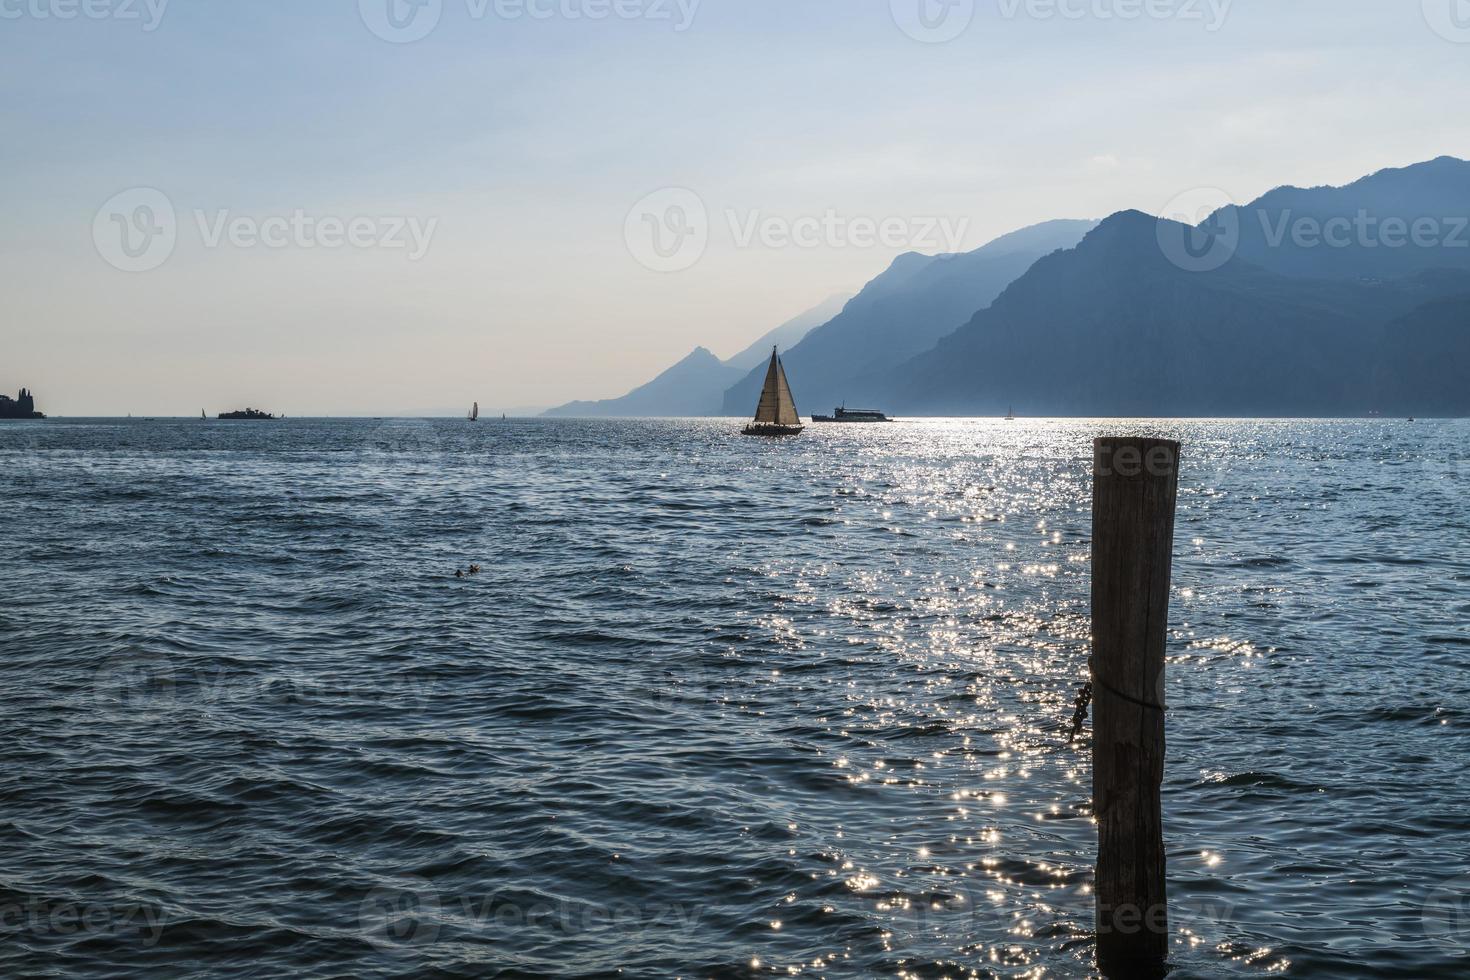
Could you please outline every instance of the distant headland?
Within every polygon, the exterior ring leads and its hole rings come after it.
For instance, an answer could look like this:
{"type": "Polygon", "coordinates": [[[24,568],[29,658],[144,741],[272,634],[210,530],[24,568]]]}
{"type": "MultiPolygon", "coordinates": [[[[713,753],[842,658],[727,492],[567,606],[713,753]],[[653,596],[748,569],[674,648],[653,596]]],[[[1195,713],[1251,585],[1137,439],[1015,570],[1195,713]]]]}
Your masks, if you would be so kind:
{"type": "Polygon", "coordinates": [[[12,399],[6,395],[0,395],[0,419],[44,419],[46,415],[35,410],[33,394],[23,387],[19,392],[18,398],[12,399]]]}
{"type": "Polygon", "coordinates": [[[274,415],[250,408],[241,411],[237,411],[218,414],[218,420],[274,420],[274,415]]]}

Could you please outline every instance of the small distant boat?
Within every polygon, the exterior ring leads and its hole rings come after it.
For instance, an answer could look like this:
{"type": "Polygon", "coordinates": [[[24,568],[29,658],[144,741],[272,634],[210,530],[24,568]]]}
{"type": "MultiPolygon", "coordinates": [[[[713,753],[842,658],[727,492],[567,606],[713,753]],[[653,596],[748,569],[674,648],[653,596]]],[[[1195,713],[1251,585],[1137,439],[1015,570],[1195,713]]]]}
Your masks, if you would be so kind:
{"type": "Polygon", "coordinates": [[[1016,421],[1016,416],[1014,412],[1013,406],[1008,409],[1008,413],[1004,420],[1008,421],[1016,421]]]}
{"type": "Polygon", "coordinates": [[[205,410],[201,409],[201,420],[207,421],[207,415],[205,410]]]}
{"type": "Polygon", "coordinates": [[[479,417],[479,406],[477,401],[474,402],[471,410],[468,414],[467,419],[472,422],[477,422],[479,417]]]}
{"type": "Polygon", "coordinates": [[[876,410],[858,409],[849,410],[844,407],[837,407],[832,416],[824,416],[814,415],[811,420],[815,423],[881,423],[894,421],[887,417],[885,413],[876,410]]]}
{"type": "Polygon", "coordinates": [[[743,434],[748,436],[783,437],[800,435],[804,428],[794,402],[783,366],[778,355],[778,350],[774,347],[768,371],[753,423],[743,429],[743,434]]]}

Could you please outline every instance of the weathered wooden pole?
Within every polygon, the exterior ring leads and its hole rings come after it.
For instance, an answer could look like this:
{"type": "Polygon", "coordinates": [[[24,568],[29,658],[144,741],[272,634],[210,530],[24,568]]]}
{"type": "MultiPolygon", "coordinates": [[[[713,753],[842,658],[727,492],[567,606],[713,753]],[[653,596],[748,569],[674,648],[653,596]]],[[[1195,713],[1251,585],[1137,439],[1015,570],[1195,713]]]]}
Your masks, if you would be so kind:
{"type": "Polygon", "coordinates": [[[1095,876],[1098,966],[1110,977],[1155,975],[1165,964],[1169,942],[1160,792],[1165,748],[1164,711],[1164,662],[1180,452],[1178,442],[1136,438],[1103,438],[1095,442],[1092,576],[1094,737],[1093,742],[1093,800],[1100,842],[1095,876]]]}

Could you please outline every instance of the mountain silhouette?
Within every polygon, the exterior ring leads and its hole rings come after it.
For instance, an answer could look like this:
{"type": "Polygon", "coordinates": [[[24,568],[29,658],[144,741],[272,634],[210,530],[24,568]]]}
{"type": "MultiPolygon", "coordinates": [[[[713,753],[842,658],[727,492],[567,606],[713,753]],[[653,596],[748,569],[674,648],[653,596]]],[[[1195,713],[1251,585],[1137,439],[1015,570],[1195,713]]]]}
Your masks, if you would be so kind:
{"type": "Polygon", "coordinates": [[[1246,261],[1287,276],[1345,279],[1369,278],[1392,279],[1441,268],[1470,269],[1470,162],[1447,156],[1406,167],[1383,170],[1342,187],[1279,187],[1246,206],[1220,209],[1200,226],[1221,232],[1238,223],[1240,241],[1235,254],[1246,261]]]}
{"type": "Polygon", "coordinates": [[[1384,332],[1377,367],[1376,385],[1382,410],[1395,414],[1425,417],[1464,417],[1470,414],[1470,290],[1461,295],[1428,303],[1388,325],[1384,332]]]}
{"type": "Polygon", "coordinates": [[[1283,276],[1236,256],[1209,272],[1188,271],[1171,261],[1160,246],[1161,237],[1190,235],[1190,228],[1130,210],[1108,217],[1075,248],[1044,257],[966,325],[891,373],[889,393],[898,410],[912,414],[1003,414],[1012,404],[1021,414],[1057,416],[1267,416],[1358,415],[1384,408],[1387,380],[1379,369],[1388,324],[1398,320],[1404,333],[1448,331],[1447,318],[1437,303],[1470,292],[1470,272],[1442,270],[1391,281],[1373,279],[1335,280],[1283,276]]]}
{"type": "MultiPolygon", "coordinates": [[[[834,318],[852,298],[852,293],[836,294],[817,306],[767,333],[741,352],[725,360],[725,364],[746,373],[759,367],[763,371],[766,366],[773,346],[785,350],[798,344],[812,330],[834,318]]],[[[715,407],[711,414],[718,408],[722,392],[716,392],[714,397],[715,407]]]]}
{"type": "MultiPolygon", "coordinates": [[[[984,307],[1043,255],[1075,245],[1095,222],[1058,220],[1013,232],[969,253],[935,256],[907,253],[898,257],[885,272],[872,281],[832,320],[811,331],[802,341],[782,354],[799,405],[820,410],[840,403],[853,404],[874,399],[886,386],[884,380],[895,365],[930,348],[984,307]]],[[[724,394],[723,415],[744,416],[755,410],[765,366],[757,366],[724,394]]]]}
{"type": "Polygon", "coordinates": [[[798,343],[811,329],[830,320],[843,306],[851,295],[838,294],[770,331],[745,350],[724,362],[702,346],[646,384],[619,398],[600,401],[576,401],[544,412],[545,417],[699,417],[719,414],[723,391],[759,364],[763,370],[773,346],[784,347],[798,343]]]}
{"type": "Polygon", "coordinates": [[[711,415],[718,404],[718,392],[732,380],[743,375],[740,370],[726,365],[707,349],[700,346],[682,360],[646,384],[619,398],[596,402],[578,401],[544,412],[545,417],[692,417],[711,415]]]}

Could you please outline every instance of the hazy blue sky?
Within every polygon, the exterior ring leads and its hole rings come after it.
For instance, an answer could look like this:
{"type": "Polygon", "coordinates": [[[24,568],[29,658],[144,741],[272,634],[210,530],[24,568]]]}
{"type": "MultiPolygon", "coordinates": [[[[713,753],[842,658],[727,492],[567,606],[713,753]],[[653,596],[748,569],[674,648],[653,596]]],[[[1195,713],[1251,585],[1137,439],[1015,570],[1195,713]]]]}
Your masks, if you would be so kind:
{"type": "Polygon", "coordinates": [[[717,0],[417,0],[256,0],[0,0],[0,156],[5,216],[0,238],[0,391],[30,385],[51,412],[179,414],[254,404],[291,414],[427,412],[479,402],[494,409],[617,395],[702,344],[725,356],[834,291],[858,288],[905,249],[971,248],[1015,228],[1053,217],[1098,217],[1131,206],[1156,213],[1180,193],[1207,185],[1245,201],[1280,183],[1341,183],[1380,168],[1444,155],[1470,156],[1470,3],[1465,0],[717,0]]]}

